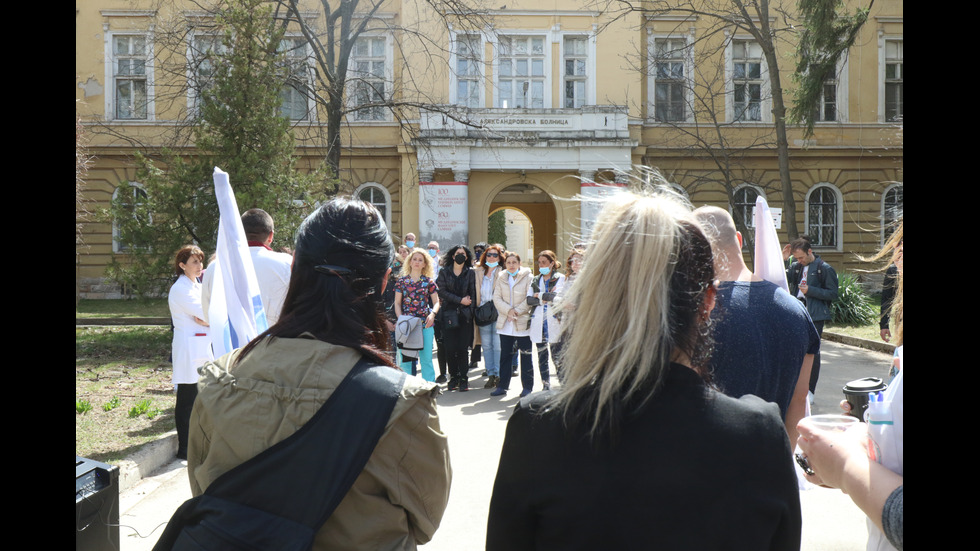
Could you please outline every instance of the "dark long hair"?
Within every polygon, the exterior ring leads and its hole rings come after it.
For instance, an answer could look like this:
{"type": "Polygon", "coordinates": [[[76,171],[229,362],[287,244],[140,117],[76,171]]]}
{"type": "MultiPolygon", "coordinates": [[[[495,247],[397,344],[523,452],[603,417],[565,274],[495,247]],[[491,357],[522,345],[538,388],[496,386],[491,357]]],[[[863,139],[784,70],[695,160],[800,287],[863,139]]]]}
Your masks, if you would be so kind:
{"type": "Polygon", "coordinates": [[[458,244],[447,250],[442,257],[442,265],[443,269],[448,268],[452,269],[455,262],[454,257],[457,250],[462,249],[465,251],[466,259],[464,260],[463,267],[468,268],[472,266],[473,257],[468,247],[462,244],[458,244]]]}
{"type": "Polygon", "coordinates": [[[373,362],[394,366],[392,359],[383,350],[387,348],[388,335],[383,315],[383,278],[393,259],[393,245],[386,225],[375,207],[362,201],[346,197],[337,197],[324,204],[304,220],[298,231],[289,287],[278,322],[247,345],[239,356],[239,362],[265,337],[295,338],[307,332],[322,341],[359,350],[373,362]]]}

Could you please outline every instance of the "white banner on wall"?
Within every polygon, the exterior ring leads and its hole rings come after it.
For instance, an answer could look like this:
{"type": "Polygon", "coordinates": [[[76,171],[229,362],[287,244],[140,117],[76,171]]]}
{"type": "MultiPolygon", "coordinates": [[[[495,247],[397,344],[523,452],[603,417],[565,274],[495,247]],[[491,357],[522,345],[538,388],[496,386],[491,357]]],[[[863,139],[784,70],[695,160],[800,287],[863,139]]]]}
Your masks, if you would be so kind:
{"type": "Polygon", "coordinates": [[[432,239],[438,242],[442,251],[457,244],[468,245],[468,189],[467,182],[424,182],[419,182],[420,195],[419,210],[418,246],[425,247],[432,239]]]}
{"type": "Polygon", "coordinates": [[[602,184],[583,181],[580,188],[580,193],[582,197],[581,208],[581,237],[578,241],[587,241],[591,239],[592,230],[599,213],[602,208],[604,199],[614,194],[620,193],[626,189],[626,184],[602,184]]]}

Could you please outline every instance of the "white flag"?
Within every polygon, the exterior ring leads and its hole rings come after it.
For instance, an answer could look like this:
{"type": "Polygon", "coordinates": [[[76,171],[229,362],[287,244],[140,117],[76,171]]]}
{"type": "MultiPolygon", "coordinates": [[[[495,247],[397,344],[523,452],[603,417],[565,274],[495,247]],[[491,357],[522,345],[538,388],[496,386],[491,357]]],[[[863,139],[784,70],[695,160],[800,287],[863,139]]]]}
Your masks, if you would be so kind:
{"type": "Polygon", "coordinates": [[[756,200],[754,216],[755,232],[755,274],[789,292],[782,255],[782,251],[776,231],[771,212],[765,199],[760,195],[756,200]]]}
{"type": "Polygon", "coordinates": [[[215,357],[219,357],[235,349],[242,347],[259,334],[269,329],[251,256],[233,191],[230,185],[227,173],[215,167],[213,176],[216,198],[220,214],[216,250],[217,260],[208,312],[215,357]]]}

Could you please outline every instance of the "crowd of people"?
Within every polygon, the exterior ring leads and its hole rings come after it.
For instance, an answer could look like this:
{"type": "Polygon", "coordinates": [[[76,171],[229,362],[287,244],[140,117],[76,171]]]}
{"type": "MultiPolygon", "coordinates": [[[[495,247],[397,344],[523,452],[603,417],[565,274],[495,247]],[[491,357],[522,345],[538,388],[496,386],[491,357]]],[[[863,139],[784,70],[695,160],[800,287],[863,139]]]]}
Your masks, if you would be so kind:
{"type": "Polygon", "coordinates": [[[491,396],[505,396],[519,365],[523,398],[534,390],[534,350],[536,345],[538,370],[542,391],[551,389],[551,363],[561,372],[561,300],[583,262],[585,250],[583,246],[574,247],[565,265],[552,250],[541,250],[536,259],[537,274],[523,265],[519,252],[507,250],[502,244],[478,243],[471,249],[464,244],[453,245],[441,256],[438,242],[430,242],[427,250],[407,247],[417,238],[410,232],[392,262],[393,288],[384,298],[389,327],[393,334],[391,352],[401,357],[399,364],[408,374],[419,375],[418,364],[422,365],[422,379],[446,385],[448,391],[469,391],[469,371],[483,361],[485,381],[484,389],[492,389],[491,396]],[[439,376],[434,371],[434,354],[439,360],[439,376]]]}
{"type": "MultiPolygon", "coordinates": [[[[178,387],[178,431],[195,497],[269,453],[285,454],[332,397],[389,392],[395,401],[376,440],[368,442],[364,465],[331,491],[337,503],[315,527],[315,549],[412,549],[432,538],[448,502],[452,472],[435,402],[439,391],[470,391],[471,370],[482,362],[490,397],[507,395],[513,375],[521,374],[521,398],[508,425],[488,514],[487,549],[703,548],[799,549],[801,530],[799,482],[790,443],[797,444],[812,465],[811,482],[844,489],[870,517],[874,549],[901,548],[902,432],[902,369],[885,397],[892,406],[886,435],[876,426],[862,438],[827,434],[808,423],[804,413],[815,383],[823,316],[836,295],[837,274],[802,240],[787,247],[789,292],[752,274],[741,259],[742,238],[726,210],[705,208],[693,211],[683,198],[665,190],[654,194],[619,193],[606,201],[588,243],[574,245],[563,262],[553,250],[542,250],[525,266],[520,254],[500,244],[454,244],[443,253],[435,240],[422,249],[411,232],[398,247],[375,207],[353,199],[336,198],[321,206],[300,228],[277,322],[243,348],[215,360],[198,351],[193,339],[207,336],[206,308],[200,306],[204,252],[190,245],[177,253],[170,303],[174,321],[174,381],[178,387]],[[371,387],[348,387],[347,380],[371,369],[391,370],[371,387]],[[551,364],[560,383],[552,390],[551,364]]],[[[897,288],[891,307],[902,345],[901,227],[897,230],[897,288]]],[[[241,489],[241,502],[265,503],[262,487],[241,489]]],[[[341,417],[349,423],[366,417],[354,398],[341,417]]],[[[322,496],[303,496],[303,506],[318,507],[322,496]]],[[[330,477],[330,473],[297,472],[295,476],[330,477]]]]}

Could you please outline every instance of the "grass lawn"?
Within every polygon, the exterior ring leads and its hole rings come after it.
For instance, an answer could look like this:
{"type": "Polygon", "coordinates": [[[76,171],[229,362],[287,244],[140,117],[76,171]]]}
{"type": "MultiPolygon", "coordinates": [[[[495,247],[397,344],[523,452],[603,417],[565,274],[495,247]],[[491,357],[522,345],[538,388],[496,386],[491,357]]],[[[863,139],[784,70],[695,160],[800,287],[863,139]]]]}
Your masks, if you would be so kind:
{"type": "Polygon", "coordinates": [[[133,453],[143,445],[173,429],[175,396],[171,382],[171,365],[168,360],[171,344],[171,333],[168,327],[123,326],[119,327],[76,327],[76,455],[101,461],[113,463],[133,453]],[[87,402],[92,408],[83,414],[77,413],[81,401],[87,402]],[[140,410],[142,403],[144,412],[131,416],[131,410],[140,410]]]}
{"type": "Polygon", "coordinates": [[[142,299],[132,299],[128,300],[112,299],[97,300],[89,299],[81,299],[76,309],[76,317],[95,317],[116,318],[139,317],[170,317],[168,303],[166,298],[142,299]]]}

